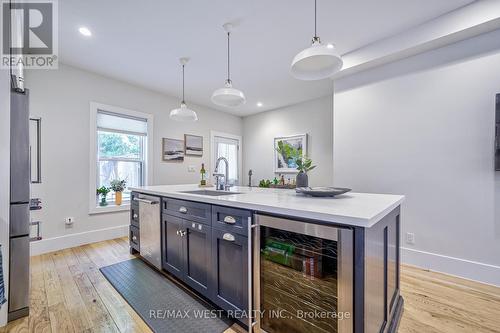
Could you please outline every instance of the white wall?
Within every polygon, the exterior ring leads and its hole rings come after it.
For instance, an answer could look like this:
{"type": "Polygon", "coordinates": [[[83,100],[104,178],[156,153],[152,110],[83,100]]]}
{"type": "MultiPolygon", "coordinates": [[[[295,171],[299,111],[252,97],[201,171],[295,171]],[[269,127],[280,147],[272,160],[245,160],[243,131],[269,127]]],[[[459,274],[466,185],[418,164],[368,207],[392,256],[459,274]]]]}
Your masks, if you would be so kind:
{"type": "Polygon", "coordinates": [[[70,246],[78,242],[92,241],[124,234],[128,221],[128,212],[89,215],[88,199],[89,183],[89,103],[93,101],[147,113],[154,114],[153,184],[197,183],[199,179],[199,170],[202,162],[209,166],[210,157],[209,140],[210,130],[216,130],[242,135],[242,122],[241,118],[207,108],[191,105],[198,113],[199,119],[198,123],[185,123],[175,122],[169,119],[169,111],[180,104],[179,99],[148,90],[65,65],[60,65],[59,70],[48,71],[34,70],[27,73],[26,85],[31,91],[31,114],[42,118],[42,184],[33,186],[33,195],[41,197],[43,202],[43,210],[32,215],[43,221],[42,232],[46,240],[32,244],[32,254],[53,249],[56,244],[70,246]],[[165,137],[182,139],[185,133],[204,136],[204,158],[186,157],[184,163],[166,163],[161,161],[161,138],[165,137]],[[75,222],[72,228],[65,228],[64,218],[68,216],[75,217],[75,222]],[[188,165],[194,165],[196,172],[188,173],[188,165]]]}
{"type": "MultiPolygon", "coordinates": [[[[2,69],[0,72],[0,244],[2,244],[3,266],[3,272],[6,291],[8,290],[8,281],[9,265],[8,261],[9,255],[9,211],[10,207],[9,203],[10,189],[10,80],[9,71],[2,69]]],[[[0,327],[4,326],[7,322],[7,303],[0,308],[0,327]]]]}
{"type": "MultiPolygon", "coordinates": [[[[333,137],[332,127],[333,117],[333,106],[332,95],[286,107],[249,116],[243,118],[243,184],[248,184],[248,173],[249,169],[253,170],[252,184],[256,186],[261,179],[272,179],[278,175],[274,173],[274,137],[308,133],[308,154],[317,167],[309,173],[309,182],[311,186],[327,186],[333,183],[332,159],[333,137]]],[[[294,173],[284,176],[295,177],[294,173]]]]}
{"type": "Polygon", "coordinates": [[[415,57],[337,82],[334,97],[334,176],[336,185],[351,187],[356,191],[406,194],[402,220],[403,261],[420,266],[494,284],[500,285],[500,172],[494,172],[493,162],[495,102],[495,94],[500,93],[500,31],[483,36],[415,57]],[[405,232],[415,233],[416,245],[404,244],[405,232]],[[480,54],[471,54],[472,50],[480,54]]]}

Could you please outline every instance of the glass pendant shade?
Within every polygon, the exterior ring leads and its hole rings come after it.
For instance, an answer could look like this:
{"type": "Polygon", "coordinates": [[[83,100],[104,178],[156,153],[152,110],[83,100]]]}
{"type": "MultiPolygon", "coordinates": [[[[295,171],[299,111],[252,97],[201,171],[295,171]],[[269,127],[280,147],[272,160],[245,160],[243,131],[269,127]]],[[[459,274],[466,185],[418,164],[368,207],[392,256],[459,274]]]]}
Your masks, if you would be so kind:
{"type": "Polygon", "coordinates": [[[336,50],[333,44],[322,44],[320,39],[317,34],[317,0],[314,0],[314,36],[312,40],[312,46],[299,52],[294,58],[292,62],[290,71],[295,78],[303,80],[319,80],[331,77],[342,69],[343,64],[343,60],[336,50]]]}
{"type": "Polygon", "coordinates": [[[211,99],[213,103],[219,106],[228,107],[236,107],[243,104],[247,101],[243,92],[235,88],[233,88],[231,79],[230,78],[230,35],[232,28],[232,23],[227,23],[222,26],[227,34],[227,79],[224,87],[216,90],[212,95],[211,99]]]}
{"type": "Polygon", "coordinates": [[[189,109],[185,103],[181,103],[180,107],[172,110],[170,113],[170,118],[177,121],[189,122],[193,122],[198,120],[198,117],[195,111],[189,109]]]}
{"type": "Polygon", "coordinates": [[[182,101],[179,108],[171,110],[169,117],[174,120],[184,122],[193,122],[198,120],[198,116],[197,116],[196,112],[189,108],[187,106],[185,102],[185,79],[184,74],[185,66],[188,62],[190,58],[180,58],[180,62],[182,66],[182,101]]]}
{"type": "Polygon", "coordinates": [[[343,65],[343,62],[340,56],[336,51],[334,46],[331,44],[323,45],[320,41],[315,41],[312,46],[300,52],[294,58],[291,67],[291,73],[295,78],[303,80],[321,80],[332,76],[341,70],[343,65]]]}
{"type": "Polygon", "coordinates": [[[244,93],[237,89],[233,88],[231,82],[226,82],[225,87],[216,90],[213,94],[211,98],[212,102],[217,105],[227,107],[236,107],[245,103],[246,99],[244,93]]]}

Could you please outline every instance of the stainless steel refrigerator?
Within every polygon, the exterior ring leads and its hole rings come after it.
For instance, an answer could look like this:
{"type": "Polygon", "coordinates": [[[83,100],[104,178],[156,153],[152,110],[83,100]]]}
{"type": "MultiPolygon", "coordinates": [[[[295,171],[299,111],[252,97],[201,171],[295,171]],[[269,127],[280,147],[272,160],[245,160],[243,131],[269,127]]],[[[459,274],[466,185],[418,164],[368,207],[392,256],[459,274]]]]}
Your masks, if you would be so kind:
{"type": "Polygon", "coordinates": [[[22,91],[11,89],[11,130],[10,153],[10,256],[9,261],[10,265],[8,303],[8,321],[29,315],[29,291],[30,229],[30,186],[31,182],[30,169],[29,116],[29,90],[22,91]]]}

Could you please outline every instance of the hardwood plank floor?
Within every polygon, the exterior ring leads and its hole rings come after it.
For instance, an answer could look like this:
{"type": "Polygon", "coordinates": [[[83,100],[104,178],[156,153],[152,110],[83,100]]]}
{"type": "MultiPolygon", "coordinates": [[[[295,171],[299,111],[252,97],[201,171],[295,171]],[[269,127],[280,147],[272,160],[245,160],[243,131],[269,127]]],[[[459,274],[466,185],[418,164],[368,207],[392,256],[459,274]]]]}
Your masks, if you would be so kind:
{"type": "MultiPolygon", "coordinates": [[[[21,332],[63,333],[70,332],[152,332],[146,324],[114,289],[99,271],[100,267],[133,258],[128,252],[128,239],[120,238],[36,256],[31,258],[31,283],[30,316],[10,323],[7,327],[0,328],[0,333],[21,332]]],[[[399,329],[399,333],[500,333],[500,288],[403,265],[401,275],[401,286],[405,304],[403,316],[399,329]]],[[[236,325],[225,333],[241,331],[236,325]]]]}

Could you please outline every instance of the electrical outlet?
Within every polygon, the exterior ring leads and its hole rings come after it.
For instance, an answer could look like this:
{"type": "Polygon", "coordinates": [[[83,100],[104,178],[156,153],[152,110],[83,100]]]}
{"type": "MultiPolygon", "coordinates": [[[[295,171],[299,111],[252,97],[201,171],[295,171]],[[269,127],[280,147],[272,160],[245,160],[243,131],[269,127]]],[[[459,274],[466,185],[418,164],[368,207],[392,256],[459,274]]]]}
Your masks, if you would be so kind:
{"type": "Polygon", "coordinates": [[[188,172],[195,172],[195,166],[191,165],[189,166],[188,167],[188,172]]]}
{"type": "Polygon", "coordinates": [[[74,217],[66,217],[64,220],[66,225],[72,225],[74,222],[74,217]]]}
{"type": "Polygon", "coordinates": [[[415,244],[415,235],[416,234],[407,232],[406,235],[406,243],[409,244],[415,244]]]}

